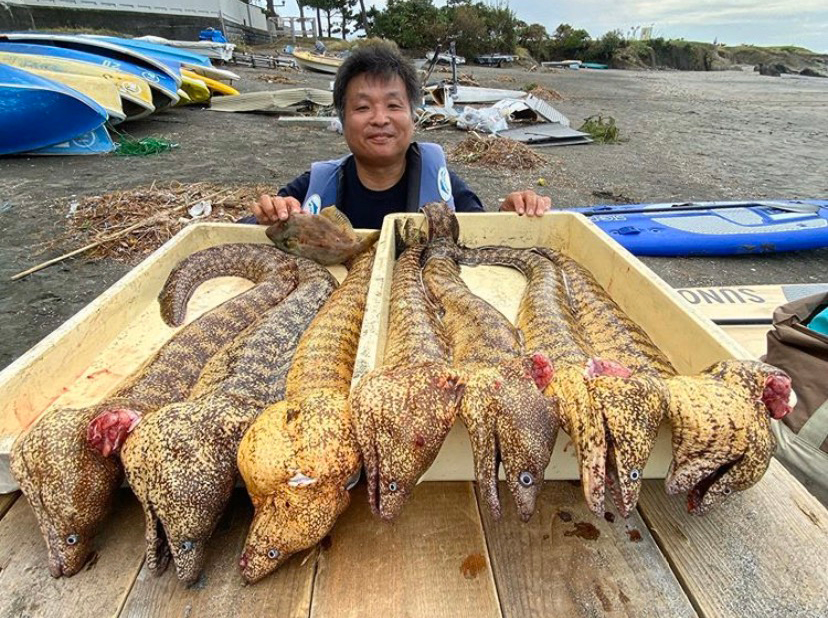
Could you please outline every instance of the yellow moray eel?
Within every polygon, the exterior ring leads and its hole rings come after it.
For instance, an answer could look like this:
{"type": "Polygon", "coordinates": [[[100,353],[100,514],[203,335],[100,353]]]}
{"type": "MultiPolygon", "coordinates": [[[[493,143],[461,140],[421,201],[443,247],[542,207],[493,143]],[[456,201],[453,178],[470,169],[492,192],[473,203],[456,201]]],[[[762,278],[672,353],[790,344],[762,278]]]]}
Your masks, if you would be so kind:
{"type": "Polygon", "coordinates": [[[735,492],[747,489],[759,481],[767,469],[776,446],[770,425],[771,418],[779,419],[790,411],[791,379],[784,372],[772,366],[756,361],[729,360],[715,364],[697,376],[679,376],[667,380],[671,401],[669,413],[673,431],[673,458],[665,483],[667,492],[671,494],[687,492],[687,508],[690,513],[700,515],[719,505],[735,492]]]}
{"type": "Polygon", "coordinates": [[[349,504],[348,481],[359,471],[361,460],[348,402],[352,375],[374,255],[373,248],[356,257],[344,281],[322,308],[300,340],[287,380],[285,400],[269,407],[253,422],[242,439],[238,453],[238,466],[254,506],[254,515],[240,561],[242,576],[252,584],[277,569],[293,554],[316,544],[329,532],[339,515],[349,504]]]}
{"type": "Polygon", "coordinates": [[[121,455],[127,478],[146,515],[147,567],[154,572],[162,572],[171,554],[179,579],[188,584],[195,582],[203,567],[207,543],[230,498],[237,474],[236,455],[244,431],[266,406],[283,398],[288,369],[300,337],[336,286],[335,280],[327,270],[311,261],[298,258],[299,283],[282,303],[268,311],[207,364],[188,401],[168,405],[142,420],[126,440],[121,455]]]}

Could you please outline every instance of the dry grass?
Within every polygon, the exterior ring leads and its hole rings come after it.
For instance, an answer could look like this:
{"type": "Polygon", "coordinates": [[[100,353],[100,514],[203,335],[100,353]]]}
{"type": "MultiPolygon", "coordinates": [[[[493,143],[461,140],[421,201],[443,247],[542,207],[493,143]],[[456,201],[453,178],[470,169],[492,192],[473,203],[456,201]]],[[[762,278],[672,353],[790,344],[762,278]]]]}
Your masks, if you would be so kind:
{"type": "Polygon", "coordinates": [[[279,74],[270,74],[266,75],[258,75],[257,79],[264,82],[272,84],[296,84],[297,82],[289,77],[285,75],[279,74]]]}
{"type": "Polygon", "coordinates": [[[250,213],[250,205],[262,193],[273,189],[265,186],[225,186],[206,183],[184,184],[175,182],[168,185],[147,187],[120,191],[73,200],[66,200],[58,206],[67,210],[67,233],[52,241],[46,249],[76,245],[80,246],[101,241],[101,245],[85,253],[90,258],[111,258],[123,261],[134,261],[145,256],[192,222],[232,222],[250,213]],[[211,203],[212,211],[209,216],[194,218],[187,212],[192,206],[205,201],[211,203]],[[137,228],[117,238],[109,238],[136,224],[137,228]]]}
{"type": "Polygon", "coordinates": [[[548,89],[542,86],[537,85],[528,91],[528,93],[538,98],[550,103],[564,100],[563,96],[554,90],[548,89]]]}
{"type": "Polygon", "coordinates": [[[547,164],[546,159],[526,145],[511,139],[491,136],[482,137],[475,133],[471,133],[468,137],[461,142],[450,152],[449,159],[454,162],[485,167],[514,170],[532,170],[547,164]]]}

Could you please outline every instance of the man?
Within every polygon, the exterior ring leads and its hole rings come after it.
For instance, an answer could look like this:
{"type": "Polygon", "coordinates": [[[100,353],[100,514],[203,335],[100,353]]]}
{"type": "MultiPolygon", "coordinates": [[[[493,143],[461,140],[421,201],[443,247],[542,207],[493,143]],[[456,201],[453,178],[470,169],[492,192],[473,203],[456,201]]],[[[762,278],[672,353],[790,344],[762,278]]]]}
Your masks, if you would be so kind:
{"type": "MultiPolygon", "coordinates": [[[[435,144],[413,142],[415,107],[420,99],[420,85],[412,65],[390,44],[374,44],[355,50],[340,68],[335,79],[333,98],[351,154],[339,160],[314,163],[310,171],[298,177],[280,190],[276,196],[262,195],[252,209],[257,223],[266,224],[287,219],[291,213],[303,211],[316,213],[324,206],[335,204],[357,228],[380,229],[384,216],[397,212],[415,212],[426,202],[441,200],[453,205],[457,212],[482,212],[483,207],[479,199],[456,174],[447,170],[443,150],[435,144]]],[[[532,216],[541,215],[551,207],[551,200],[530,190],[511,192],[503,201],[499,209],[532,216]]]]}

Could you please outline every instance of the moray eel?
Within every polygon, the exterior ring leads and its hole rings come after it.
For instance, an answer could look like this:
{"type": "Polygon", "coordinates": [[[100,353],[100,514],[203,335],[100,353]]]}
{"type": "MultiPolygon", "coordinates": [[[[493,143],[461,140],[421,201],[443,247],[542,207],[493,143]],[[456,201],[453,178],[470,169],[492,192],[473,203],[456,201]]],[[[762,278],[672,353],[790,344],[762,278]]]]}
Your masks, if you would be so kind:
{"type": "Polygon", "coordinates": [[[282,565],[292,554],[315,545],[329,532],[340,513],[348,506],[350,482],[360,469],[361,460],[348,401],[353,370],[375,250],[371,249],[355,257],[346,278],[322,308],[300,340],[287,380],[285,400],[269,407],[254,421],[244,435],[238,450],[238,466],[254,506],[254,515],[239,564],[243,578],[250,583],[256,582],[282,565]]]}
{"type": "Polygon", "coordinates": [[[422,279],[421,259],[425,250],[421,244],[405,249],[395,265],[392,284],[385,358],[382,366],[364,375],[353,390],[350,402],[358,443],[363,456],[370,507],[374,514],[389,520],[398,516],[420,478],[432,464],[455,420],[459,403],[465,388],[459,374],[450,367],[448,343],[432,302],[426,295],[422,279]]]}
{"type": "Polygon", "coordinates": [[[428,290],[443,309],[442,319],[451,345],[454,366],[462,376],[465,386],[459,413],[469,432],[474,455],[476,476],[480,489],[494,518],[501,517],[501,506],[498,494],[497,477],[501,461],[504,467],[506,482],[516,503],[520,518],[525,522],[533,515],[537,495],[554,446],[558,425],[553,402],[541,393],[552,377],[552,366],[542,353],[525,354],[519,331],[497,310],[470,291],[461,278],[457,261],[460,250],[455,243],[457,223],[453,214],[443,203],[424,206],[429,228],[430,240],[423,276],[428,290]]]}
{"type": "MultiPolygon", "coordinates": [[[[110,509],[112,499],[123,478],[121,464],[117,457],[105,457],[87,442],[89,423],[100,415],[125,410],[147,413],[170,402],[186,398],[206,361],[266,309],[281,300],[296,283],[295,261],[273,247],[248,245],[225,245],[200,252],[186,259],[170,276],[162,293],[162,314],[184,316],[175,306],[191,294],[187,287],[198,285],[208,275],[237,274],[252,279],[261,285],[223,304],[182,329],[143,367],[123,386],[100,404],[81,409],[53,409],[46,412],[14,442],[11,453],[11,471],[30,503],[47,545],[50,572],[54,577],[71,576],[82,568],[92,549],[93,539],[110,509]]],[[[96,444],[108,452],[117,441],[113,433],[133,424],[132,414],[127,412],[120,429],[109,428],[96,444]]]]}
{"type": "Polygon", "coordinates": [[[299,283],[282,303],[268,311],[207,364],[188,401],[168,405],[142,420],[130,435],[120,454],[129,483],[142,505],[146,518],[147,567],[159,574],[164,568],[171,553],[178,578],[188,584],[196,581],[203,567],[206,545],[231,495],[236,477],[236,455],[241,436],[262,409],[283,397],[287,372],[300,337],[337,284],[327,270],[311,261],[298,258],[299,283]]]}
{"type": "Polygon", "coordinates": [[[211,248],[195,253],[184,260],[172,271],[159,297],[162,318],[171,326],[179,326],[185,318],[187,302],[200,284],[208,279],[220,276],[237,276],[247,278],[256,284],[253,288],[221,304],[176,334],[159,352],[149,365],[136,374],[109,399],[88,428],[88,442],[105,456],[118,451],[129,433],[144,415],[170,402],[185,399],[207,361],[239,333],[261,316],[262,312],[282,301],[297,285],[297,269],[295,259],[272,247],[252,244],[230,244],[211,248]]]}
{"type": "Polygon", "coordinates": [[[286,220],[276,222],[267,228],[266,234],[277,247],[288,253],[313,260],[324,265],[343,264],[373,245],[379,237],[379,232],[374,232],[361,236],[357,236],[344,214],[335,207],[331,206],[323,209],[319,215],[311,215],[304,212],[294,213],[286,220]]]}
{"type": "MultiPolygon", "coordinates": [[[[540,337],[547,337],[534,343],[543,350],[562,345],[590,351],[585,373],[590,376],[585,391],[572,366],[555,371],[563,409],[567,410],[566,399],[577,402],[577,409],[563,416],[575,419],[577,439],[572,438],[580,457],[585,496],[591,511],[602,516],[607,486],[619,514],[626,518],[637,504],[645,467],[655,442],[660,424],[667,411],[669,399],[664,379],[675,374],[672,365],[644,331],[624,313],[588,271],[570,258],[554,250],[538,248],[532,251],[547,259],[558,270],[549,293],[558,299],[559,316],[546,315],[551,324],[540,330],[540,337]],[[564,371],[569,371],[570,379],[564,381],[564,371]]],[[[583,367],[583,356],[575,366],[583,367]]],[[[531,332],[526,341],[535,340],[531,332]]]]}
{"type": "Polygon", "coordinates": [[[691,514],[701,515],[724,502],[728,496],[753,486],[765,474],[776,445],[770,426],[770,418],[779,419],[790,411],[791,379],[784,372],[772,366],[756,361],[729,360],[715,364],[697,376],[678,376],[668,380],[671,402],[669,414],[673,429],[673,459],[665,481],[667,492],[671,494],[687,492],[687,508],[691,514]]]}

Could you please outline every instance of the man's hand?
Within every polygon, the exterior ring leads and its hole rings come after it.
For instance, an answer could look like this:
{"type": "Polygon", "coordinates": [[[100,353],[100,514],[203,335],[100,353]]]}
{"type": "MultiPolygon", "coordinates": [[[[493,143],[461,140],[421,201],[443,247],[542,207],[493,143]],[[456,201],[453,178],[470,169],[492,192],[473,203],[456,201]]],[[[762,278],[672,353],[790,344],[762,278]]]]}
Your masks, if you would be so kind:
{"type": "Polygon", "coordinates": [[[524,190],[510,193],[504,199],[500,207],[500,211],[510,211],[515,212],[519,215],[536,216],[540,216],[550,209],[551,205],[551,198],[545,196],[541,196],[531,190],[524,190]]]}
{"type": "Polygon", "coordinates": [[[292,197],[286,197],[274,196],[263,194],[260,197],[258,202],[252,205],[252,210],[259,224],[271,224],[281,220],[287,220],[291,213],[297,213],[301,211],[301,205],[299,201],[292,197]]]}

